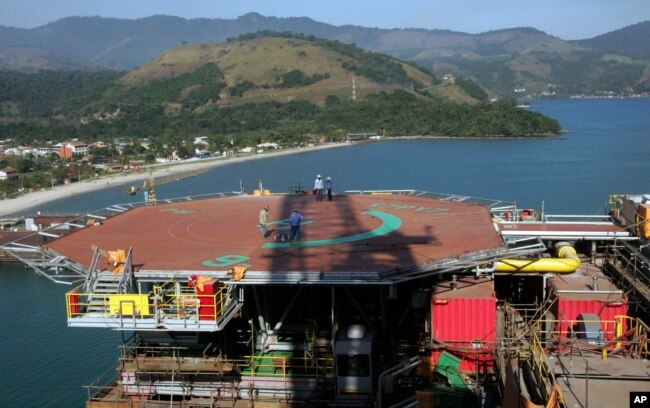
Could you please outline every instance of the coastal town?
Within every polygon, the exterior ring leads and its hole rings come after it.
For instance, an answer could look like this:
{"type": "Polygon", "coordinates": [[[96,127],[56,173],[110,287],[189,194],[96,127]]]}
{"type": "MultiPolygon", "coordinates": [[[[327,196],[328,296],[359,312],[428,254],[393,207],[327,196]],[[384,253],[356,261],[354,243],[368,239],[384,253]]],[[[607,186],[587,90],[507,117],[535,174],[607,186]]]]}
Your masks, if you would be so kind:
{"type": "MultiPolygon", "coordinates": [[[[122,178],[127,175],[144,177],[147,173],[158,171],[182,164],[189,165],[196,164],[200,161],[202,166],[213,166],[226,159],[251,157],[264,153],[293,152],[301,149],[339,145],[322,137],[307,134],[305,143],[290,146],[272,142],[263,142],[256,145],[236,146],[221,149],[211,146],[207,136],[196,136],[192,144],[182,145],[176,149],[165,146],[158,150],[148,139],[129,141],[120,140],[110,143],[100,141],[88,143],[77,139],[62,143],[49,143],[32,146],[11,146],[11,140],[0,140],[0,199],[12,199],[27,193],[48,190],[85,181],[91,181],[106,177],[114,178],[119,177],[123,183],[131,180],[122,178]]],[[[382,138],[376,133],[349,133],[343,137],[343,143],[348,143],[382,138]]]]}
{"type": "Polygon", "coordinates": [[[4,149],[4,153],[0,153],[0,217],[7,217],[45,203],[78,194],[94,191],[113,186],[137,182],[152,177],[211,168],[234,163],[302,152],[345,146],[367,140],[376,140],[382,138],[375,133],[347,134],[345,141],[338,143],[316,140],[302,146],[282,146],[276,143],[261,143],[257,145],[222,151],[210,151],[204,143],[204,138],[197,138],[199,148],[189,154],[182,156],[175,152],[168,157],[155,160],[146,160],[146,153],[136,156],[126,156],[118,153],[110,159],[104,155],[104,161],[94,161],[94,154],[107,146],[99,147],[99,143],[87,144],[80,141],[74,141],[49,148],[39,148],[27,147],[4,149]],[[20,163],[27,163],[34,167],[21,168],[20,163]],[[65,154],[72,157],[60,157],[65,154]]]}

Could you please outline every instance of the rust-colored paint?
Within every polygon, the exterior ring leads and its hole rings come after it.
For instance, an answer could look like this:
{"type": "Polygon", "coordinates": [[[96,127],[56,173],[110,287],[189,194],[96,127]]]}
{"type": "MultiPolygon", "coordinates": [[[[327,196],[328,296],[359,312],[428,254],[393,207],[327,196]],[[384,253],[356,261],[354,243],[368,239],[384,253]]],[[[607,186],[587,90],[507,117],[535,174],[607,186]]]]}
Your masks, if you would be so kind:
{"type": "Polygon", "coordinates": [[[87,267],[92,257],[91,245],[112,249],[133,247],[133,264],[142,270],[170,271],[225,271],[233,266],[224,264],[223,259],[239,259],[248,266],[248,271],[296,271],[318,273],[322,271],[362,271],[384,272],[481,250],[497,248],[503,245],[493,227],[490,212],[486,207],[476,204],[446,201],[423,197],[400,195],[337,196],[334,201],[317,202],[312,196],[240,196],[199,200],[136,208],[105,220],[102,225],[83,229],[51,242],[49,248],[87,267]],[[382,220],[369,215],[367,211],[381,211],[399,218],[402,224],[396,230],[381,236],[358,241],[311,247],[261,248],[262,244],[272,242],[274,234],[289,231],[286,221],[294,209],[299,209],[305,218],[300,242],[332,239],[360,234],[381,227],[382,220]],[[262,239],[258,224],[259,210],[268,204],[269,238],[262,239]]]}

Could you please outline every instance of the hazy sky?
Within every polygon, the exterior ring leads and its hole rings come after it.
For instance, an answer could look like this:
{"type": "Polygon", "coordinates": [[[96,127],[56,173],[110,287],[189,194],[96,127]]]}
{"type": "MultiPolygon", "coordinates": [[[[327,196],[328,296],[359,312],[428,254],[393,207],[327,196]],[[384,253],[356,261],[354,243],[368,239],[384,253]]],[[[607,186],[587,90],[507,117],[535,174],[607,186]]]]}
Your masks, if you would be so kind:
{"type": "Polygon", "coordinates": [[[650,19],[650,0],[394,0],[177,0],[2,0],[0,4],[0,25],[25,28],[34,28],[65,17],[74,16],[96,16],[135,19],[155,15],[169,15],[187,18],[221,18],[232,19],[249,12],[257,12],[265,16],[286,17],[309,17],[317,21],[335,25],[353,24],[366,27],[446,29],[472,33],[477,33],[498,29],[527,26],[536,28],[566,40],[588,38],[650,19]]]}

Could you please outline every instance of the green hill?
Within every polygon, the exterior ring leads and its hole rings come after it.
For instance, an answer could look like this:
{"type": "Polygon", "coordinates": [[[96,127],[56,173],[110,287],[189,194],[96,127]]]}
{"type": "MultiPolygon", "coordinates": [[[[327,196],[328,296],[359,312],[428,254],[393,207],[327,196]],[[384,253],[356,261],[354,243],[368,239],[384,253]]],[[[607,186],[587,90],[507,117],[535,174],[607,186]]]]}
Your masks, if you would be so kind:
{"type": "Polygon", "coordinates": [[[644,40],[650,38],[650,21],[645,21],[624,28],[600,35],[590,39],[571,41],[571,43],[586,47],[596,49],[603,53],[623,55],[638,60],[650,60],[650,43],[644,40]]]}
{"type": "Polygon", "coordinates": [[[222,105],[239,104],[252,102],[306,100],[316,103],[324,103],[327,96],[333,95],[343,98],[351,97],[354,83],[356,98],[362,98],[369,94],[403,88],[425,88],[437,82],[435,77],[419,68],[413,67],[386,55],[366,52],[351,46],[323,40],[311,40],[295,38],[264,37],[260,38],[233,40],[226,43],[214,44],[189,45],[169,51],[127,74],[122,80],[125,85],[133,87],[144,85],[152,81],[171,80],[208,64],[214,64],[221,74],[222,88],[218,96],[213,96],[213,101],[222,105]]]}
{"type": "Polygon", "coordinates": [[[539,114],[517,109],[507,103],[489,104],[490,93],[470,81],[463,80],[442,82],[427,71],[384,54],[369,52],[348,44],[297,35],[262,33],[237,38],[224,43],[182,46],[168,51],[135,70],[123,74],[110,71],[96,73],[44,71],[33,74],[0,71],[0,132],[18,141],[30,142],[36,139],[67,139],[76,136],[87,141],[128,137],[148,137],[160,143],[174,143],[201,135],[208,135],[217,147],[234,138],[242,143],[264,140],[301,142],[307,134],[316,134],[334,140],[346,132],[379,132],[386,129],[390,135],[513,136],[551,134],[561,131],[558,123],[539,114]]]}

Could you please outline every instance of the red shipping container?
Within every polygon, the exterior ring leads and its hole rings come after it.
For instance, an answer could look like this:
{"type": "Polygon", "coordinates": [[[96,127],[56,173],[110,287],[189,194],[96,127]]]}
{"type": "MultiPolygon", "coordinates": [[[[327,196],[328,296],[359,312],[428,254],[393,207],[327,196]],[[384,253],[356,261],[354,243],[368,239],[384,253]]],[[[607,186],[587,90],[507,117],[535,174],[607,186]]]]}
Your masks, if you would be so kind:
{"type": "MultiPolygon", "coordinates": [[[[598,271],[589,271],[588,275],[583,272],[577,272],[573,274],[552,278],[549,282],[549,288],[550,292],[549,299],[554,302],[551,311],[558,322],[557,329],[561,337],[570,337],[572,331],[577,331],[577,320],[580,314],[594,314],[599,317],[604,340],[612,340],[615,336],[615,321],[620,321],[615,317],[628,315],[628,303],[625,294],[603,275],[598,271]]],[[[623,321],[623,331],[626,330],[627,322],[623,321]]]]}
{"type": "MultiPolygon", "coordinates": [[[[464,359],[461,363],[460,370],[464,372],[475,372],[477,356],[481,363],[481,367],[491,366],[493,362],[492,352],[496,339],[496,299],[492,280],[484,279],[476,279],[472,277],[459,279],[455,282],[450,281],[437,285],[431,300],[431,324],[433,340],[449,346],[448,351],[464,359]]],[[[434,351],[431,358],[436,361],[441,351],[434,351]]]]}

